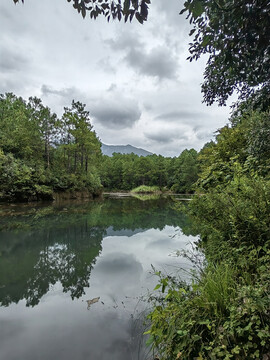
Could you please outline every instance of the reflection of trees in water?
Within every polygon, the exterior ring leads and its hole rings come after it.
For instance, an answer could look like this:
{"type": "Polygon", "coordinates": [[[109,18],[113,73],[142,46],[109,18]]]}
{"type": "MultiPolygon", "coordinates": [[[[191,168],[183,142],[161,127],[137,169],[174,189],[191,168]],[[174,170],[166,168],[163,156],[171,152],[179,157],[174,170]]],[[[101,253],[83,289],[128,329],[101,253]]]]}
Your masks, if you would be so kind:
{"type": "Polygon", "coordinates": [[[63,229],[51,229],[31,232],[29,235],[29,243],[25,243],[23,248],[19,247],[15,247],[12,252],[4,256],[0,264],[0,302],[4,305],[8,305],[12,302],[17,302],[22,299],[26,299],[27,305],[33,306],[39,303],[40,298],[49,291],[50,286],[60,282],[64,292],[70,292],[72,299],[80,297],[84,294],[84,288],[89,286],[90,273],[96,258],[102,249],[101,242],[103,238],[104,230],[100,228],[91,227],[85,222],[80,224],[70,226],[63,229]]]}
{"type": "Polygon", "coordinates": [[[26,298],[27,300],[27,305],[34,305],[38,304],[39,300],[49,289],[50,284],[53,285],[58,281],[60,281],[63,287],[63,291],[66,292],[70,291],[72,299],[79,297],[84,293],[84,288],[89,286],[88,278],[89,280],[92,264],[88,265],[87,263],[81,263],[81,271],[78,271],[78,263],[80,263],[80,259],[69,249],[67,245],[56,244],[48,247],[40,252],[39,259],[33,270],[33,277],[28,280],[28,286],[26,298]]]}
{"type": "Polygon", "coordinates": [[[61,206],[37,207],[12,208],[12,215],[1,216],[0,226],[5,230],[1,232],[0,251],[1,256],[0,267],[0,303],[6,306],[13,302],[17,303],[20,299],[26,299],[28,306],[33,306],[39,303],[41,297],[49,291],[50,286],[60,282],[64,292],[69,292],[72,298],[78,298],[84,294],[84,289],[89,286],[89,281],[91,270],[102,248],[101,243],[106,231],[109,227],[114,230],[146,230],[151,228],[162,229],[167,225],[183,227],[187,227],[187,218],[174,208],[174,203],[165,199],[151,200],[143,202],[134,198],[126,199],[108,199],[104,201],[96,201],[79,204],[66,204],[61,206]]]}

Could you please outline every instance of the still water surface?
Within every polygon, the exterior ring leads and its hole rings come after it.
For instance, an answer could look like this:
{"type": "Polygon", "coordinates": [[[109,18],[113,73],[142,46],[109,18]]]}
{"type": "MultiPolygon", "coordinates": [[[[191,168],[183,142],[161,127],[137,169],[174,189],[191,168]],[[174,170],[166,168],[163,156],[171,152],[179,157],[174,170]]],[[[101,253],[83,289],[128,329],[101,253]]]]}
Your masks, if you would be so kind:
{"type": "Polygon", "coordinates": [[[157,279],[154,275],[150,265],[167,273],[173,273],[180,267],[189,268],[189,264],[171,255],[174,250],[188,248],[196,238],[189,233],[189,224],[184,215],[175,210],[175,201],[168,199],[160,199],[143,201],[133,198],[106,199],[80,203],[72,202],[62,204],[1,206],[0,212],[0,359],[7,360],[93,360],[97,359],[126,360],[151,358],[149,350],[143,345],[145,338],[141,335],[145,327],[143,317],[149,306],[145,300],[156,284],[157,279]],[[94,303],[89,306],[87,300],[93,299],[94,303]],[[188,235],[184,235],[181,229],[188,235]]]}

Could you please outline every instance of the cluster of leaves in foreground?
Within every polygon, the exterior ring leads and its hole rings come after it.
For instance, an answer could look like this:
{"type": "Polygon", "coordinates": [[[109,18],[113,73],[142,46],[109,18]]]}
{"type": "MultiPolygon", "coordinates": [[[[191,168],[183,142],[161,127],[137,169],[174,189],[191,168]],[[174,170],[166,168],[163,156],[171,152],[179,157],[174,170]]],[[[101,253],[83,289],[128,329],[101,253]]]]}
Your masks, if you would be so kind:
{"type": "Polygon", "coordinates": [[[58,119],[56,115],[37,98],[29,98],[28,102],[10,93],[5,95],[0,95],[0,200],[21,201],[45,199],[51,199],[53,191],[78,190],[86,190],[94,194],[99,193],[101,186],[96,169],[98,160],[101,156],[100,143],[91,125],[88,112],[83,104],[73,101],[71,108],[65,108],[62,118],[58,119]]]}
{"type": "Polygon", "coordinates": [[[157,287],[162,289],[160,296],[156,297],[153,310],[149,316],[151,323],[149,342],[157,349],[161,358],[166,360],[177,359],[189,360],[198,359],[270,359],[270,205],[269,142],[257,141],[269,135],[269,112],[257,113],[247,111],[240,116],[233,117],[231,125],[219,130],[216,142],[206,146],[199,155],[202,170],[198,184],[198,193],[190,203],[189,212],[195,222],[200,233],[200,240],[197,245],[206,257],[204,266],[189,283],[184,283],[172,278],[160,275],[160,283],[157,287]]]}

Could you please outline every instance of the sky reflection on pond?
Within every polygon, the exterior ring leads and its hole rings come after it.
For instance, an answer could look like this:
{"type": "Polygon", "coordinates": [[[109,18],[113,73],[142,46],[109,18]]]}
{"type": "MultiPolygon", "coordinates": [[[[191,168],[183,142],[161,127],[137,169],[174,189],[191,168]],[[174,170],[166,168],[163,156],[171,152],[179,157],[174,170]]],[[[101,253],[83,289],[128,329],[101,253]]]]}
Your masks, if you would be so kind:
{"type": "Polygon", "coordinates": [[[143,348],[141,333],[144,327],[142,311],[148,306],[140,298],[153,289],[157,280],[151,272],[151,265],[166,272],[172,273],[179,265],[188,267],[188,264],[168,255],[177,249],[185,248],[196,237],[183,235],[180,229],[188,224],[184,216],[175,210],[173,201],[162,199],[142,203],[136,199],[104,199],[106,200],[75,205],[55,206],[49,210],[44,207],[29,212],[2,216],[0,223],[2,227],[0,242],[0,316],[0,357],[6,360],[89,359],[146,359],[148,350],[143,348]],[[100,297],[99,301],[93,304],[87,310],[87,300],[100,297]]]}

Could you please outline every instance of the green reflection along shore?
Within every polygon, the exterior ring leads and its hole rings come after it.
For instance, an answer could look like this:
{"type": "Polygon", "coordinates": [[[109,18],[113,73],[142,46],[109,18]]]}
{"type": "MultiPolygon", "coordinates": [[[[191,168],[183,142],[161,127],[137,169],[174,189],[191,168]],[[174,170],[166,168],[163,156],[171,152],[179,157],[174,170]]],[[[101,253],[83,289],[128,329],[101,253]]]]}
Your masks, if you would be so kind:
{"type": "Polygon", "coordinates": [[[26,306],[35,306],[56,282],[60,282],[64,292],[69,292],[72,299],[81,297],[85,293],[84,289],[89,286],[90,273],[102,249],[102,240],[111,232],[121,232],[126,235],[145,231],[152,228],[161,230],[167,225],[181,228],[188,235],[192,235],[192,225],[184,215],[176,209],[175,202],[170,199],[162,198],[144,201],[134,198],[109,199],[78,203],[57,204],[46,206],[34,205],[2,206],[0,210],[0,305],[7,306],[26,298],[26,306]]]}

